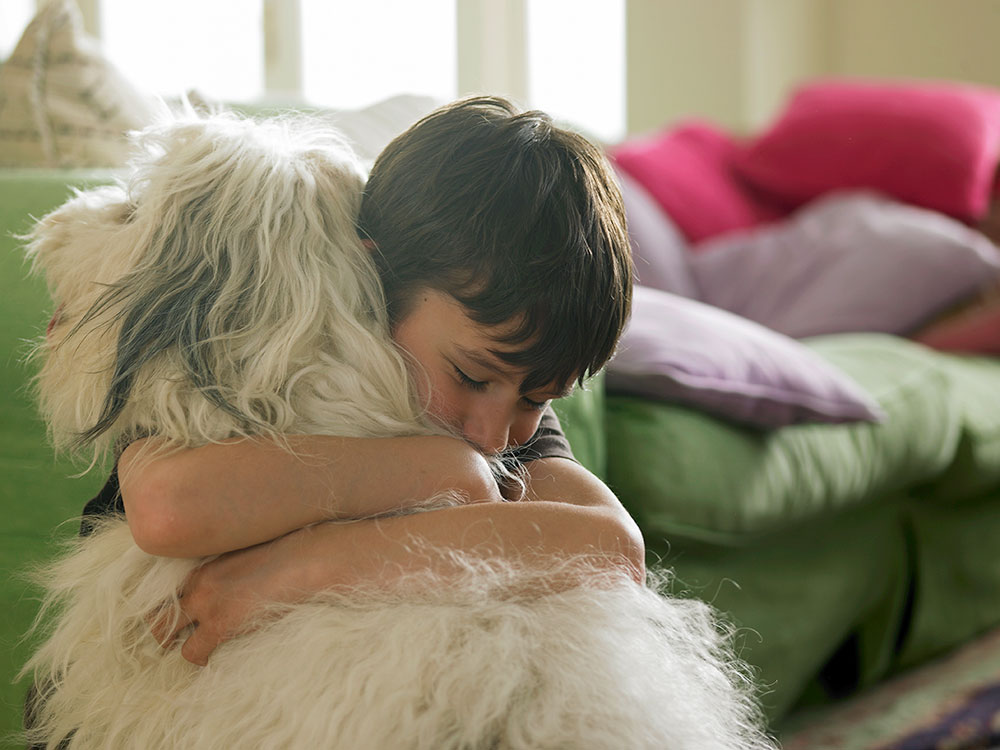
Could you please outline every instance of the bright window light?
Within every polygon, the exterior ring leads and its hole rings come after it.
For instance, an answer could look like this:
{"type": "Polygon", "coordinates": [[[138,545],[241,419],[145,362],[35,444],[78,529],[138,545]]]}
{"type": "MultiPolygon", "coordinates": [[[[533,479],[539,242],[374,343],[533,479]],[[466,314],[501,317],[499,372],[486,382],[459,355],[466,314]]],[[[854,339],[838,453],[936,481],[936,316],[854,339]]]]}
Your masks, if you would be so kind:
{"type": "Polygon", "coordinates": [[[454,99],[457,87],[456,44],[456,0],[311,0],[302,0],[303,89],[305,98],[312,103],[341,108],[360,107],[399,93],[425,94],[444,100],[454,99]]]}
{"type": "Polygon", "coordinates": [[[263,86],[263,55],[262,6],[260,0],[174,0],[154,3],[131,0],[101,0],[102,49],[132,81],[140,87],[162,95],[177,95],[193,89],[209,98],[227,101],[247,101],[260,97],[263,86]]]}
{"type": "Polygon", "coordinates": [[[610,142],[621,139],[625,133],[625,0],[527,0],[528,89],[531,106],[541,109],[581,129],[591,136],[610,142]]]}
{"type": "Polygon", "coordinates": [[[22,34],[35,12],[35,0],[0,0],[0,61],[7,58],[14,49],[22,34]]]}

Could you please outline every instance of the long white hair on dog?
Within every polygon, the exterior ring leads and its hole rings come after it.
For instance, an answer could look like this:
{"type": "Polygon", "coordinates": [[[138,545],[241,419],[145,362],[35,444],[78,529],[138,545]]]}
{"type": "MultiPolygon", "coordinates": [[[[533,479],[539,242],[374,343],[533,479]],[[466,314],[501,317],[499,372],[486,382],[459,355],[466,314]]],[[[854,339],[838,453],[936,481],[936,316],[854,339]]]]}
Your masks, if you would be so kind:
{"type": "Polygon", "coordinates": [[[165,653],[148,632],[145,618],[191,571],[191,561],[150,557],[135,547],[125,526],[113,523],[98,534],[99,544],[80,539],[77,552],[51,570],[52,590],[72,601],[35,663],[56,686],[45,698],[46,738],[72,737],[67,748],[334,748],[572,750],[762,750],[772,747],[759,731],[749,683],[728,648],[727,636],[700,601],[675,599],[584,559],[527,561],[517,564],[462,558],[464,570],[445,584],[424,573],[401,578],[391,585],[325,592],[304,603],[261,615],[261,629],[221,645],[205,668],[192,667],[175,649],[165,653]],[[584,585],[565,586],[566,579],[586,581],[584,585]]]}
{"type": "Polygon", "coordinates": [[[388,341],[381,289],[369,256],[353,228],[363,185],[362,169],[334,130],[318,121],[301,118],[256,122],[218,115],[212,119],[175,122],[143,131],[129,183],[83,192],[41,220],[29,237],[28,254],[44,272],[58,312],[38,354],[45,360],[38,379],[41,408],[57,449],[86,444],[106,452],[114,441],[154,433],[184,447],[241,435],[323,432],[362,436],[407,434],[419,429],[419,411],[411,396],[404,361],[388,341]]]}
{"type": "MultiPolygon", "coordinates": [[[[413,547],[429,557],[446,556],[459,572],[443,580],[426,573],[313,596],[306,602],[263,611],[254,627],[220,646],[204,669],[186,662],[176,648],[162,649],[147,626],[151,612],[166,611],[179,618],[178,591],[190,572],[206,561],[159,558],[137,548],[123,519],[107,519],[44,572],[46,594],[39,620],[48,635],[26,667],[41,692],[26,739],[49,748],[173,749],[289,748],[538,749],[762,750],[772,746],[761,730],[750,681],[730,650],[730,635],[704,603],[669,597],[662,580],[643,586],[591,558],[486,560],[447,550],[413,547]]],[[[98,454],[119,441],[154,434],[182,447],[238,436],[314,433],[373,436],[429,433],[411,391],[406,365],[389,340],[378,279],[353,226],[363,180],[349,151],[324,124],[306,120],[261,122],[215,117],[167,123],[145,132],[129,183],[79,194],[40,222],[28,248],[60,308],[40,355],[46,359],[38,380],[42,407],[57,447],[95,446],[98,454]]]]}

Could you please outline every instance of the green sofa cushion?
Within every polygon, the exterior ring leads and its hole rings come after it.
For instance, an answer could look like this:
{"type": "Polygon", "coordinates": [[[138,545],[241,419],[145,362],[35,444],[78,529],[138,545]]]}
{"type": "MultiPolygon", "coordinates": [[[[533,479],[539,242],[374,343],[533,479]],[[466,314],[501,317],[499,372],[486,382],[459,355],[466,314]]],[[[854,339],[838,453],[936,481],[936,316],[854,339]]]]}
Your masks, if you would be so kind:
{"type": "Polygon", "coordinates": [[[620,395],[607,397],[607,480],[649,536],[696,539],[719,544],[750,544],[755,537],[862,504],[930,479],[951,463],[959,438],[961,422],[947,377],[933,351],[896,337],[876,333],[820,337],[807,342],[813,350],[848,373],[877,399],[888,416],[882,424],[796,425],[767,432],[738,427],[680,406],[620,395]]]}
{"type": "Polygon", "coordinates": [[[913,616],[899,661],[901,667],[916,665],[958,645],[1000,622],[1000,555],[998,551],[1000,536],[1000,487],[991,492],[957,504],[913,502],[907,506],[908,532],[911,536],[914,553],[915,584],[913,616]]]}
{"type": "Polygon", "coordinates": [[[920,490],[920,497],[931,501],[950,503],[974,499],[984,492],[1000,487],[1000,400],[998,390],[1000,383],[1000,358],[954,355],[940,355],[940,361],[952,384],[951,388],[961,419],[961,432],[954,460],[947,470],[934,478],[920,490]]]}

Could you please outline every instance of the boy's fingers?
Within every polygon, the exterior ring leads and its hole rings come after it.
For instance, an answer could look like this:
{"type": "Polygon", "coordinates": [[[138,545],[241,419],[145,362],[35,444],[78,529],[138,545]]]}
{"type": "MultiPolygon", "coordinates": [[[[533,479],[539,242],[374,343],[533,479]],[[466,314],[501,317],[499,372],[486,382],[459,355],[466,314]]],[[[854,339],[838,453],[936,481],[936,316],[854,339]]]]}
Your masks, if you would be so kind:
{"type": "Polygon", "coordinates": [[[173,637],[179,636],[185,639],[181,649],[181,654],[184,659],[198,666],[206,666],[210,657],[218,647],[230,639],[251,632],[259,627],[259,622],[249,629],[245,626],[229,626],[218,620],[213,620],[208,624],[201,624],[196,620],[191,623],[193,629],[186,635],[182,632],[175,632],[173,637]]]}
{"type": "Polygon", "coordinates": [[[221,639],[208,629],[195,627],[193,632],[186,640],[181,649],[181,655],[188,661],[198,666],[206,666],[210,655],[219,644],[221,639]]]}
{"type": "Polygon", "coordinates": [[[147,615],[146,619],[153,636],[160,645],[165,648],[171,645],[181,631],[195,623],[185,612],[174,610],[167,605],[147,615]]]}
{"type": "Polygon", "coordinates": [[[165,645],[164,641],[169,632],[170,616],[168,609],[166,605],[162,605],[145,615],[145,620],[153,636],[161,646],[165,645]]]}

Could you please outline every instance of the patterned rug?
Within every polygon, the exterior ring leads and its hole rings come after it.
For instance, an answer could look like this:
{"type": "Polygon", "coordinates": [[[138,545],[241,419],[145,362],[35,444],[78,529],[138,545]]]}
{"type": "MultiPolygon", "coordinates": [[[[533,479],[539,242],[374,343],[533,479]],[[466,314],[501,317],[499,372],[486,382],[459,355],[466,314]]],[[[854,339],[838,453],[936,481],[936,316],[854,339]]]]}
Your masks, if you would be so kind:
{"type": "Polygon", "coordinates": [[[1000,633],[998,629],[934,662],[895,678],[872,690],[840,704],[798,716],[781,734],[783,750],[981,750],[1000,747],[1000,633]]]}

